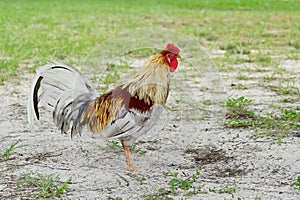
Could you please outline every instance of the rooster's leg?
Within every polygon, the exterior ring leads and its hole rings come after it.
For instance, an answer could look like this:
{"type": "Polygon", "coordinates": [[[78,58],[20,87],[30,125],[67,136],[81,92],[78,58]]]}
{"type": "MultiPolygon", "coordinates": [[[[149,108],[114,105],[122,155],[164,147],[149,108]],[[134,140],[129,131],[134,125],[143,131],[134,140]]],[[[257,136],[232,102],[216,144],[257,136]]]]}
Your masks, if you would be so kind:
{"type": "Polygon", "coordinates": [[[125,155],[127,164],[126,165],[126,170],[129,171],[134,171],[136,170],[132,167],[130,155],[130,147],[126,146],[122,140],[122,144],[124,151],[125,155]]]}

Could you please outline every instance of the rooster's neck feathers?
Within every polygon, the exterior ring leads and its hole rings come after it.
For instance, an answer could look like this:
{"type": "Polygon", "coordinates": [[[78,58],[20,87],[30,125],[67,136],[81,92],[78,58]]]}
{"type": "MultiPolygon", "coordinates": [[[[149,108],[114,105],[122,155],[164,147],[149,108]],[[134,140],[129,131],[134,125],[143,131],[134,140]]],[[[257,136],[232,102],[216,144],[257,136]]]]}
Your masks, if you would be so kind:
{"type": "Polygon", "coordinates": [[[169,70],[169,66],[165,58],[162,54],[158,53],[147,61],[143,68],[134,78],[130,83],[124,86],[128,86],[129,92],[132,96],[140,100],[144,100],[145,103],[149,104],[155,104],[164,105],[166,102],[169,90],[170,74],[169,70]]]}

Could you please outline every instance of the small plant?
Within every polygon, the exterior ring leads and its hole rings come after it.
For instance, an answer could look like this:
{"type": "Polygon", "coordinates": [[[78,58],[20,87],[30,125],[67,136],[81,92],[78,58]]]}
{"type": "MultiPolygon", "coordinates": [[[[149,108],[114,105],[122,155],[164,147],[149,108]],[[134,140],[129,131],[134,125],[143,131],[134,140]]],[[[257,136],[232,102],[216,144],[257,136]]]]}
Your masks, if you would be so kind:
{"type": "Polygon", "coordinates": [[[300,41],[296,41],[298,42],[295,42],[294,46],[296,49],[300,49],[300,41]]]}
{"type": "Polygon", "coordinates": [[[289,79],[286,79],[284,82],[277,85],[271,87],[271,90],[275,91],[277,94],[282,95],[294,95],[298,97],[300,100],[300,88],[298,87],[296,82],[289,79]]]}
{"type": "Polygon", "coordinates": [[[190,177],[186,179],[179,179],[178,176],[178,172],[173,172],[173,173],[169,171],[164,174],[167,176],[174,177],[169,181],[168,185],[170,186],[170,189],[171,193],[175,193],[176,191],[180,189],[188,191],[189,190],[193,188],[194,188],[194,184],[196,180],[199,176],[200,174],[200,170],[196,170],[195,174],[194,174],[190,177]]]}
{"type": "Polygon", "coordinates": [[[300,122],[300,112],[295,111],[297,110],[289,109],[283,109],[280,118],[281,119],[285,121],[295,120],[300,122]]]}
{"type": "Polygon", "coordinates": [[[0,59],[0,84],[2,84],[7,78],[11,76],[15,76],[16,74],[18,63],[16,60],[10,59],[0,59]]]}
{"type": "Polygon", "coordinates": [[[243,200],[239,197],[235,197],[235,192],[236,194],[237,190],[236,182],[234,182],[233,185],[220,185],[219,188],[214,188],[216,187],[210,188],[208,188],[208,191],[211,192],[221,194],[231,194],[232,199],[243,200]]]}
{"type": "Polygon", "coordinates": [[[255,55],[253,59],[254,59],[256,63],[260,63],[261,66],[268,65],[272,62],[272,60],[270,56],[268,55],[260,54],[260,53],[256,55],[255,55]]]}
{"type": "Polygon", "coordinates": [[[239,73],[236,78],[239,80],[249,80],[249,77],[246,75],[239,73]]]}
{"type": "Polygon", "coordinates": [[[130,65],[132,65],[132,61],[129,61],[129,59],[127,60],[121,59],[119,65],[117,65],[117,69],[120,70],[121,69],[122,70],[123,69],[127,71],[129,69],[134,68],[130,65]]]}
{"type": "Polygon", "coordinates": [[[246,45],[242,43],[231,43],[226,46],[220,46],[221,51],[222,50],[226,50],[226,53],[229,54],[250,54],[250,50],[249,50],[244,47],[246,45]]]}
{"type": "Polygon", "coordinates": [[[45,176],[41,174],[33,173],[23,173],[25,174],[21,174],[19,181],[17,183],[17,187],[22,189],[22,195],[27,193],[23,191],[28,189],[27,197],[32,198],[44,198],[59,197],[66,191],[70,190],[71,189],[67,186],[71,181],[71,177],[70,177],[60,185],[58,183],[60,182],[60,178],[59,176],[55,176],[52,174],[45,176]]]}
{"type": "Polygon", "coordinates": [[[103,93],[106,93],[108,91],[110,84],[115,83],[120,79],[120,76],[117,70],[115,68],[112,72],[108,72],[103,81],[105,85],[104,90],[103,88],[103,93]]]}
{"type": "Polygon", "coordinates": [[[12,154],[13,151],[18,148],[21,148],[28,145],[20,145],[18,146],[19,141],[17,141],[15,142],[8,147],[4,152],[5,153],[0,153],[0,155],[3,159],[4,157],[4,160],[8,160],[12,154]]]}
{"type": "Polygon", "coordinates": [[[212,100],[208,99],[205,99],[205,101],[204,99],[202,103],[207,106],[212,105],[212,100]]]}
{"type": "Polygon", "coordinates": [[[252,102],[252,101],[243,97],[240,97],[235,99],[231,98],[226,101],[227,114],[227,118],[224,122],[224,125],[228,127],[251,127],[255,129],[256,135],[269,135],[277,137],[277,143],[280,144],[281,142],[281,138],[285,136],[289,132],[297,132],[300,128],[300,116],[299,107],[293,108],[276,108],[280,110],[280,113],[277,112],[273,113],[267,113],[263,116],[256,114],[248,109],[248,107],[252,102]]]}
{"type": "Polygon", "coordinates": [[[291,187],[295,187],[299,189],[297,190],[300,190],[300,176],[298,176],[296,181],[294,181],[291,185],[291,187]]]}
{"type": "Polygon", "coordinates": [[[120,144],[120,142],[112,140],[113,141],[109,141],[107,144],[107,148],[109,151],[116,152],[121,152],[123,148],[122,147],[120,144]]]}
{"type": "Polygon", "coordinates": [[[261,200],[261,197],[258,195],[256,195],[254,200],[261,200]]]}
{"type": "Polygon", "coordinates": [[[246,108],[252,103],[252,100],[250,99],[246,99],[245,97],[241,96],[241,97],[234,99],[235,98],[230,98],[226,101],[227,115],[227,116],[231,118],[234,117],[242,117],[240,118],[247,117],[253,117],[254,113],[250,111],[246,108]]]}
{"type": "Polygon", "coordinates": [[[235,98],[237,99],[231,98],[226,101],[226,108],[227,110],[226,115],[227,119],[224,123],[224,125],[231,127],[245,127],[252,126],[253,124],[253,120],[255,117],[254,113],[252,111],[248,110],[248,106],[252,103],[252,100],[250,99],[246,99],[246,98],[242,96],[243,97],[235,98]]]}
{"type": "Polygon", "coordinates": [[[286,98],[283,98],[279,101],[285,103],[290,103],[294,101],[289,97],[284,97],[286,98]]]}
{"type": "Polygon", "coordinates": [[[133,144],[131,148],[131,151],[134,152],[139,153],[140,155],[144,155],[148,152],[146,150],[139,147],[138,148],[136,144],[133,144]]]}
{"type": "Polygon", "coordinates": [[[275,73],[274,73],[270,75],[265,75],[263,78],[264,81],[269,82],[275,80],[275,73]]]}
{"type": "Polygon", "coordinates": [[[236,185],[234,184],[235,185],[231,186],[226,185],[219,189],[218,188],[218,193],[221,194],[228,193],[226,194],[231,194],[236,193],[236,185]]]}
{"type": "Polygon", "coordinates": [[[107,199],[110,200],[122,200],[122,197],[117,197],[107,196],[107,199]]]}
{"type": "Polygon", "coordinates": [[[196,170],[196,172],[189,177],[185,179],[183,179],[179,178],[179,174],[180,173],[176,172],[167,171],[165,174],[166,177],[172,177],[172,179],[168,181],[169,188],[166,189],[162,188],[158,188],[156,189],[157,193],[148,195],[143,195],[143,197],[147,197],[144,199],[149,200],[161,200],[161,199],[166,200],[170,200],[174,199],[168,195],[173,195],[177,194],[178,191],[183,191],[185,192],[184,196],[191,196],[197,194],[201,192],[205,185],[204,184],[200,185],[196,185],[195,183],[197,178],[200,176],[200,171],[202,170],[196,170]]]}

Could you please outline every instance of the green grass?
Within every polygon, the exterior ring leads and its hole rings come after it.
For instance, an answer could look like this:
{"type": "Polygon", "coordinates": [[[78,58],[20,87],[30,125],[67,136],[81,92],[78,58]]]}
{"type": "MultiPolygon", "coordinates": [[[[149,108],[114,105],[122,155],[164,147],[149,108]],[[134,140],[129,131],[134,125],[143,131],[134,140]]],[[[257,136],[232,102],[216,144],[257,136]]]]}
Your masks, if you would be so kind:
{"type": "Polygon", "coordinates": [[[241,200],[239,197],[235,198],[235,194],[237,191],[237,187],[235,182],[231,185],[228,184],[224,185],[219,185],[215,187],[209,187],[202,183],[198,180],[201,175],[201,169],[196,171],[189,176],[183,172],[181,175],[178,171],[173,172],[169,170],[164,174],[166,178],[170,178],[167,182],[168,186],[164,188],[163,184],[160,188],[156,188],[156,192],[152,194],[145,194],[141,197],[146,200],[172,200],[176,199],[176,195],[180,194],[188,198],[194,196],[198,194],[207,194],[209,197],[209,193],[227,194],[231,194],[232,199],[236,199],[241,200]]]}
{"type": "Polygon", "coordinates": [[[267,113],[263,115],[258,114],[251,110],[250,106],[253,100],[242,97],[237,98],[230,98],[226,100],[225,105],[227,111],[226,116],[227,119],[223,122],[225,126],[233,128],[244,127],[249,127],[255,129],[256,134],[261,136],[266,135],[276,136],[280,144],[280,142],[282,137],[286,136],[290,133],[295,133],[299,132],[300,128],[300,107],[296,106],[292,108],[287,108],[277,107],[275,111],[267,113]]]}
{"type": "Polygon", "coordinates": [[[300,189],[300,176],[298,176],[296,180],[291,184],[291,187],[294,187],[298,189],[299,191],[300,189]]]}
{"type": "Polygon", "coordinates": [[[142,197],[146,199],[147,200],[157,200],[155,199],[173,200],[174,198],[170,196],[178,194],[176,193],[183,192],[184,192],[184,196],[192,196],[197,194],[198,193],[202,193],[202,190],[204,186],[203,184],[200,185],[196,184],[196,180],[199,178],[201,170],[196,170],[195,173],[188,177],[183,178],[179,177],[179,173],[178,172],[174,172],[168,171],[165,173],[165,177],[171,177],[171,178],[168,182],[168,188],[158,188],[156,189],[156,193],[154,194],[143,195],[142,197]]]}
{"type": "Polygon", "coordinates": [[[18,148],[21,148],[26,146],[28,145],[18,145],[19,141],[15,141],[17,142],[12,143],[8,148],[3,151],[3,152],[4,153],[0,152],[0,160],[6,160],[10,159],[10,158],[14,152],[13,151],[18,148]]]}
{"type": "MultiPolygon", "coordinates": [[[[253,100],[243,97],[226,99],[226,118],[224,125],[230,128],[250,128],[255,130],[256,135],[271,135],[277,137],[279,142],[282,137],[300,130],[300,108],[296,106],[300,99],[298,79],[286,76],[286,71],[279,66],[283,58],[294,59],[300,59],[300,22],[299,18],[300,2],[296,1],[270,0],[209,0],[195,1],[191,0],[183,1],[177,0],[123,1],[119,0],[105,1],[89,0],[85,1],[69,0],[62,1],[58,0],[47,1],[43,0],[1,0],[0,5],[0,84],[5,84],[7,80],[15,79],[24,72],[33,72],[37,67],[46,63],[50,60],[59,61],[79,66],[95,47],[105,40],[122,32],[141,27],[162,27],[174,30],[196,40],[210,53],[214,50],[221,50],[225,55],[216,55],[213,59],[220,71],[229,74],[233,72],[240,72],[234,78],[239,81],[232,89],[246,90],[253,86],[247,84],[254,76],[247,76],[251,73],[269,73],[262,76],[259,86],[280,96],[281,107],[265,110],[263,114],[256,112],[253,100]],[[255,69],[240,70],[241,65],[255,66],[255,69]]],[[[161,184],[153,194],[145,195],[145,199],[176,199],[177,194],[191,196],[201,193],[220,193],[233,194],[237,192],[236,185],[221,185],[216,188],[208,188],[197,178],[202,175],[197,171],[188,178],[178,172],[167,172],[165,185],[161,184]]],[[[19,177],[18,188],[23,193],[23,197],[31,199],[42,198],[60,198],[69,190],[68,186],[71,182],[71,177],[65,181],[60,181],[58,176],[33,173],[24,173],[19,177]]],[[[110,64],[108,69],[101,79],[95,75],[95,79],[100,85],[103,92],[110,88],[112,83],[118,83],[124,74],[133,69],[128,61],[125,60],[118,64],[110,64]]],[[[206,117],[206,107],[215,105],[213,101],[206,99],[198,103],[189,101],[178,96],[178,104],[196,109],[181,109],[182,115],[188,115],[187,119],[194,120],[200,120],[205,118],[196,111],[202,110],[206,117]]],[[[14,142],[0,153],[0,161],[5,161],[15,160],[15,149],[21,147],[18,142],[14,142]]],[[[123,152],[120,142],[111,141],[106,146],[106,151],[123,152]]],[[[152,49],[136,50],[128,49],[135,57],[142,57],[153,53],[152,49]]],[[[148,152],[137,146],[133,146],[131,150],[141,156],[148,152]]],[[[198,74],[192,74],[187,69],[186,80],[194,79],[198,74]]],[[[299,177],[291,186],[299,189],[299,177]]],[[[15,163],[7,162],[7,170],[15,163]]],[[[135,38],[128,38],[129,42],[135,42],[135,38]]],[[[111,198],[109,199],[122,199],[121,197],[111,198]]],[[[81,151],[88,153],[85,149],[81,151]]]]}
{"type": "Polygon", "coordinates": [[[226,100],[225,105],[226,103],[227,113],[227,117],[230,118],[250,118],[254,116],[254,114],[253,112],[248,110],[248,106],[252,104],[252,100],[250,99],[248,99],[243,96],[242,96],[238,98],[230,98],[226,100]]]}
{"type": "MultiPolygon", "coordinates": [[[[164,175],[169,176],[173,178],[169,181],[170,191],[172,193],[176,193],[177,189],[178,191],[179,189],[188,191],[188,190],[192,189],[194,184],[196,180],[199,176],[200,175],[200,171],[198,170],[196,170],[195,174],[194,174],[190,177],[186,179],[179,179],[178,176],[179,173],[177,172],[171,172],[169,171],[164,175]]],[[[191,194],[191,191],[185,194],[188,196],[191,194]]]]}
{"type": "Polygon", "coordinates": [[[95,46],[105,39],[124,31],[139,27],[152,26],[170,28],[195,38],[205,46],[216,49],[220,47],[226,49],[232,54],[250,54],[250,49],[258,50],[273,49],[279,47],[278,53],[283,53],[291,56],[299,53],[299,41],[295,38],[300,38],[298,12],[300,8],[300,3],[292,1],[276,1],[262,0],[251,1],[241,0],[185,1],[168,0],[164,1],[123,1],[97,1],[93,0],[83,1],[68,0],[64,1],[45,1],[29,0],[25,1],[19,0],[14,1],[2,0],[0,4],[0,30],[1,34],[0,41],[1,45],[0,58],[0,82],[6,81],[9,77],[17,75],[21,67],[30,71],[40,65],[45,63],[49,60],[56,60],[75,63],[84,58],[95,46]]]}
{"type": "Polygon", "coordinates": [[[65,181],[61,182],[59,176],[54,176],[53,174],[47,175],[46,176],[41,174],[35,173],[25,173],[21,174],[17,183],[18,190],[20,190],[21,196],[22,198],[27,199],[49,199],[62,198],[64,197],[64,193],[71,189],[67,186],[71,183],[71,177],[70,177],[65,181]]]}

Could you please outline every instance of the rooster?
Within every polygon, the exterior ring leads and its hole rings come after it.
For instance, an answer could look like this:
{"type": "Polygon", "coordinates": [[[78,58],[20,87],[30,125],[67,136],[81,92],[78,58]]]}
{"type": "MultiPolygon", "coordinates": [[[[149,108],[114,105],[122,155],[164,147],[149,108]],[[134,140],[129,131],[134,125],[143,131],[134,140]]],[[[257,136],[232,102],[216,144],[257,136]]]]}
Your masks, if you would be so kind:
{"type": "Polygon", "coordinates": [[[36,72],[28,101],[28,121],[31,124],[40,119],[39,104],[47,105],[53,112],[53,120],[56,126],[64,133],[71,131],[71,137],[76,134],[81,135],[82,128],[86,126],[88,130],[96,134],[101,133],[104,137],[114,139],[116,138],[120,140],[125,153],[126,161],[126,170],[133,171],[136,169],[132,165],[130,157],[130,148],[138,137],[150,130],[154,125],[159,117],[167,100],[169,92],[170,72],[174,72],[178,66],[179,48],[172,44],[168,44],[165,49],[153,56],[146,62],[141,70],[128,82],[118,86],[104,94],[98,96],[87,81],[80,72],[73,67],[58,63],[52,63],[38,68],[36,72]]]}

